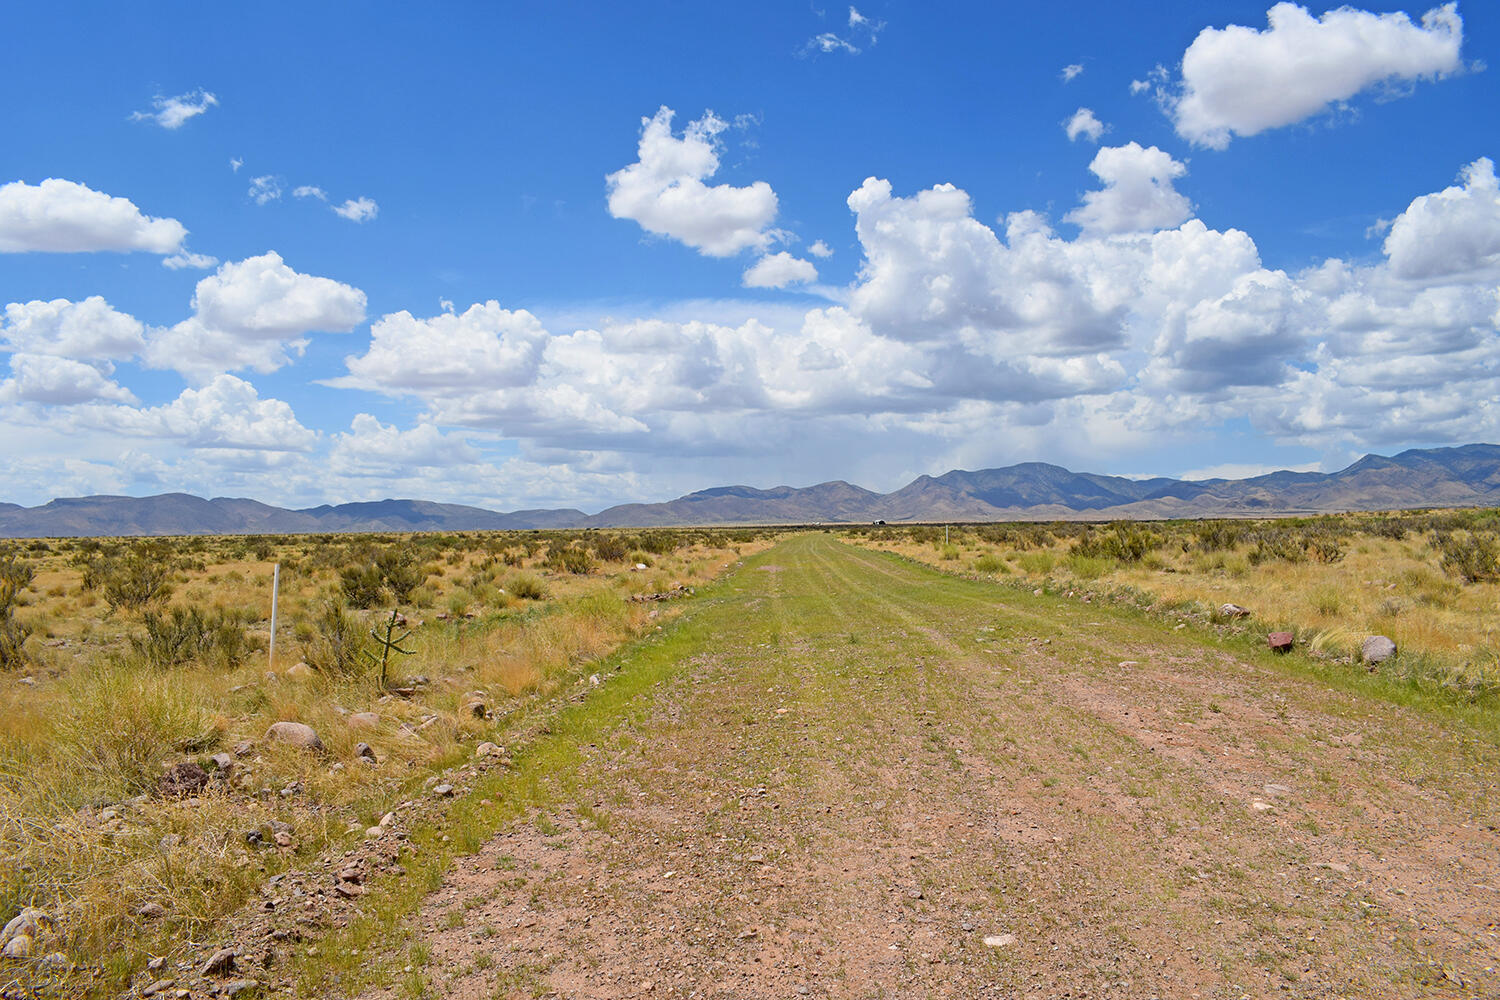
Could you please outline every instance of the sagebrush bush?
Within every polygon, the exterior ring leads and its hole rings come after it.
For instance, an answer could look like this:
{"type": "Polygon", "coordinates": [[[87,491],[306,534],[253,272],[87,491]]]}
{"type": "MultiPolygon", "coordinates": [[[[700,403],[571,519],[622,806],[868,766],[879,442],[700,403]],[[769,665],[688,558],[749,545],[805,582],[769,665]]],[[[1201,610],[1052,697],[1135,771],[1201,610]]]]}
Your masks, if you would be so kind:
{"type": "Polygon", "coordinates": [[[22,591],[30,584],[34,576],[34,566],[8,555],[0,561],[0,670],[18,669],[28,662],[24,644],[31,632],[31,627],[15,618],[14,613],[22,591]]]}
{"type": "Polygon", "coordinates": [[[602,562],[620,562],[625,560],[627,553],[627,547],[625,541],[619,536],[611,534],[603,534],[591,539],[591,547],[595,557],[602,562]]]}
{"type": "Polygon", "coordinates": [[[133,653],[146,665],[158,668],[175,667],[194,661],[230,668],[238,665],[250,651],[251,644],[244,624],[220,609],[205,612],[195,607],[173,607],[164,612],[147,611],[143,617],[144,633],[129,638],[133,653]]]}
{"type": "Polygon", "coordinates": [[[1137,563],[1163,543],[1161,537],[1154,532],[1132,523],[1115,524],[1105,530],[1093,530],[1074,544],[1073,554],[1092,559],[1110,559],[1125,563],[1137,563]]]}
{"type": "Polygon", "coordinates": [[[977,572],[995,573],[1005,571],[1005,563],[997,556],[991,553],[987,553],[974,560],[973,567],[977,572]]]}
{"type": "Polygon", "coordinates": [[[167,542],[154,539],[134,545],[127,553],[102,556],[90,562],[84,572],[84,589],[99,589],[112,610],[137,610],[165,600],[173,593],[170,582],[178,567],[178,561],[167,542]]]}
{"type": "Polygon", "coordinates": [[[507,581],[506,590],[515,597],[532,600],[540,600],[546,598],[546,589],[541,580],[531,573],[517,573],[507,581]]]}
{"type": "Polygon", "coordinates": [[[1443,569],[1469,583],[1500,581],[1500,539],[1493,532],[1464,531],[1460,532],[1439,532],[1434,539],[1443,569]]]}
{"type": "Polygon", "coordinates": [[[304,645],[303,658],[308,665],[323,673],[331,675],[347,675],[362,669],[367,663],[366,653],[370,648],[370,636],[362,622],[341,601],[333,600],[325,603],[311,622],[313,637],[304,645]]]}

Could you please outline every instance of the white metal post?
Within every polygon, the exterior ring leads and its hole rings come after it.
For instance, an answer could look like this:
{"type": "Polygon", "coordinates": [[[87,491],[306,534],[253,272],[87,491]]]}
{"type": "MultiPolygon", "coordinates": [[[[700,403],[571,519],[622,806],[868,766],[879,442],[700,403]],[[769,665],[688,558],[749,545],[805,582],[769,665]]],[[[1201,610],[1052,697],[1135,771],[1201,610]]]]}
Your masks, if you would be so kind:
{"type": "Polygon", "coordinates": [[[273,569],[273,584],[270,621],[269,662],[268,669],[274,670],[274,661],[277,609],[277,597],[279,586],[279,563],[275,563],[273,569]]]}

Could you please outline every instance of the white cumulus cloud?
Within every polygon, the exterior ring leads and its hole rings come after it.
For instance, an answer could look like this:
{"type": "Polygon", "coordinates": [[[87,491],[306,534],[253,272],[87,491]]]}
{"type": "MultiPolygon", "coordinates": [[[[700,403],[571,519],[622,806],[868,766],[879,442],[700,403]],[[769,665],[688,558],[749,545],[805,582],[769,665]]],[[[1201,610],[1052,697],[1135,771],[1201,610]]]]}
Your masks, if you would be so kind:
{"type": "Polygon", "coordinates": [[[773,238],[768,230],[778,211],[778,198],[768,183],[760,180],[743,187],[704,184],[720,167],[716,137],[729,126],[710,112],[688,125],[680,139],[672,133],[673,109],[662,106],[652,118],[643,119],[637,162],[607,176],[608,209],[615,218],[631,219],[653,234],[671,237],[710,256],[727,257],[749,248],[766,249],[773,238]]]}
{"type": "Polygon", "coordinates": [[[1460,71],[1463,24],[1455,2],[1427,11],[1418,26],[1403,12],[1378,14],[1343,5],[1315,18],[1302,6],[1284,1],[1269,9],[1265,31],[1239,25],[1204,29],[1184,52],[1179,87],[1158,90],[1179,134],[1195,144],[1223,150],[1234,135],[1249,136],[1307,119],[1380,83],[1436,79],[1460,71]]]}
{"type": "Polygon", "coordinates": [[[68,180],[49,178],[34,186],[18,180],[0,186],[0,252],[48,252],[141,251],[168,255],[180,250],[188,230],[175,219],[145,216],[128,198],[113,197],[68,180]]]}
{"type": "Polygon", "coordinates": [[[1075,141],[1082,136],[1092,142],[1097,143],[1104,132],[1108,130],[1108,126],[1098,119],[1092,110],[1086,107],[1080,107],[1064,124],[1065,133],[1070,141],[1075,141]]]}
{"type": "Polygon", "coordinates": [[[9,359],[12,377],[0,383],[0,403],[34,403],[52,406],[70,406],[84,403],[101,402],[135,403],[135,398],[131,392],[113,381],[98,367],[68,358],[51,355],[16,353],[9,359]]]}
{"type": "Polygon", "coordinates": [[[283,193],[283,184],[282,179],[274,175],[262,175],[252,179],[248,191],[248,196],[259,205],[264,205],[272,201],[279,200],[283,193]]]}
{"type": "Polygon", "coordinates": [[[399,470],[445,468],[470,464],[479,460],[479,454],[461,435],[443,434],[435,424],[421,423],[406,432],[393,425],[382,424],[374,415],[359,413],[351,421],[350,430],[334,436],[330,457],[330,467],[338,475],[389,478],[399,470]]]}
{"type": "Polygon", "coordinates": [[[62,299],[6,304],[0,332],[8,349],[34,355],[46,355],[90,361],[129,359],[144,349],[144,326],[140,321],[113,308],[101,296],[92,296],[77,302],[62,299]]]}
{"type": "Polygon", "coordinates": [[[1178,225],[1191,215],[1191,204],[1187,197],[1175,190],[1172,182],[1186,174],[1186,167],[1155,146],[1144,148],[1132,141],[1122,147],[1101,147],[1088,168],[1104,183],[1104,189],[1085,194],[1083,204],[1065,217],[1065,221],[1076,223],[1089,235],[1104,235],[1165,229],[1178,225]]]}
{"type": "Polygon", "coordinates": [[[1064,66],[1059,75],[1064,83],[1070,82],[1083,73],[1085,68],[1082,64],[1075,63],[1064,66]]]}
{"type": "Polygon", "coordinates": [[[295,188],[292,193],[294,197],[299,199],[311,197],[326,202],[328,199],[326,192],[322,189],[314,185],[302,185],[295,188]]]}
{"type": "Polygon", "coordinates": [[[218,105],[219,101],[213,93],[199,89],[184,94],[171,97],[157,96],[152,99],[153,112],[138,111],[131,114],[131,121],[151,121],[163,128],[175,130],[191,119],[204,113],[210,108],[218,105]]]}
{"type": "Polygon", "coordinates": [[[331,207],[334,213],[347,220],[355,222],[364,222],[375,218],[378,213],[378,206],[375,201],[366,197],[360,197],[356,199],[350,199],[337,206],[331,207]]]}
{"type": "Polygon", "coordinates": [[[1419,197],[1391,223],[1383,247],[1395,274],[1402,278],[1427,279],[1484,270],[1493,274],[1500,269],[1500,193],[1492,160],[1483,157],[1465,168],[1461,176],[1462,185],[1419,197]]]}
{"type": "Polygon", "coordinates": [[[221,266],[216,273],[199,281],[192,302],[194,316],[168,329],[152,331],[145,357],[155,367],[170,368],[197,380],[243,367],[266,373],[288,363],[287,349],[299,351],[306,345],[305,336],[313,332],[343,333],[351,330],[365,319],[366,297],[361,290],[335,280],[296,272],[274,251],[221,266]]]}
{"type": "Polygon", "coordinates": [[[795,284],[802,284],[814,281],[819,277],[816,268],[812,263],[783,251],[763,257],[744,272],[742,281],[745,287],[760,288],[782,288],[795,284]]]}
{"type": "Polygon", "coordinates": [[[318,436],[299,422],[289,404],[273,398],[262,399],[253,385],[230,374],[219,374],[202,387],[185,389],[175,400],[160,406],[141,409],[126,407],[99,408],[92,416],[101,425],[126,436],[177,442],[193,448],[262,451],[305,451],[313,446],[318,436]]]}

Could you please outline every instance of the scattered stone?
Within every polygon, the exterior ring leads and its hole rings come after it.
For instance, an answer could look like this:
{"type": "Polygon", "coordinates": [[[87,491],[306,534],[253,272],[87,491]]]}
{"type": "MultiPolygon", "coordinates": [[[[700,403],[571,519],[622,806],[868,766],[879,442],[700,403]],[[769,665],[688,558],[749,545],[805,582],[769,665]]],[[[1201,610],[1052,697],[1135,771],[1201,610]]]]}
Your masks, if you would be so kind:
{"type": "Polygon", "coordinates": [[[482,758],[499,755],[503,752],[499,746],[492,742],[486,741],[478,745],[475,750],[475,758],[482,758]]]}
{"type": "Polygon", "coordinates": [[[201,975],[205,976],[214,975],[220,975],[234,971],[235,961],[238,954],[234,948],[225,947],[214,952],[201,968],[201,975]]]}
{"type": "Polygon", "coordinates": [[[1033,596],[1043,596],[1043,588],[1037,588],[1033,590],[1033,596]]]}
{"type": "Polygon", "coordinates": [[[335,892],[345,898],[355,898],[364,894],[365,890],[362,886],[348,882],[340,881],[335,883],[335,892]]]}
{"type": "Polygon", "coordinates": [[[158,956],[151,958],[147,964],[148,971],[157,972],[165,966],[166,960],[164,956],[158,956]]]}
{"type": "Polygon", "coordinates": [[[7,957],[29,957],[33,942],[52,929],[55,923],[47,912],[37,908],[27,907],[8,922],[0,933],[0,951],[7,957]],[[16,949],[25,948],[25,953],[20,955],[13,954],[11,949],[16,940],[23,937],[26,939],[25,945],[16,945],[16,949]]]}
{"type": "Polygon", "coordinates": [[[33,939],[29,934],[21,933],[11,937],[0,952],[0,956],[11,959],[25,959],[31,956],[33,948],[33,939]]]}
{"type": "Polygon", "coordinates": [[[1226,618],[1237,619],[1241,619],[1249,617],[1251,613],[1248,609],[1233,603],[1224,603],[1219,609],[1220,614],[1226,618]]]}
{"type": "Polygon", "coordinates": [[[346,723],[351,729],[374,729],[378,727],[380,716],[373,712],[357,712],[348,716],[346,723]]]}
{"type": "Polygon", "coordinates": [[[1294,635],[1289,632],[1270,632],[1267,637],[1268,646],[1273,652],[1284,653],[1288,652],[1292,649],[1294,642],[1294,635]]]}
{"type": "Polygon", "coordinates": [[[1332,871],[1341,874],[1348,874],[1349,870],[1349,864],[1338,862],[1324,862],[1316,865],[1318,868],[1332,871]]]}
{"type": "Polygon", "coordinates": [[[71,968],[71,963],[66,954],[60,951],[54,951],[44,956],[38,964],[44,971],[63,972],[71,968]]]}
{"type": "Polygon", "coordinates": [[[302,723],[286,721],[271,724],[266,734],[266,740],[281,742],[305,749],[322,751],[325,746],[312,727],[302,723]]]}
{"type": "Polygon", "coordinates": [[[367,759],[372,761],[376,760],[376,755],[372,747],[367,743],[360,741],[356,746],[356,756],[360,758],[367,759]]]}
{"type": "Polygon", "coordinates": [[[233,998],[245,992],[257,989],[260,985],[259,980],[249,979],[239,979],[226,984],[221,988],[219,996],[233,998]]]}
{"type": "Polygon", "coordinates": [[[1274,807],[1269,803],[1259,799],[1254,799],[1251,804],[1251,808],[1257,812],[1262,812],[1271,811],[1274,807]]]}
{"type": "Polygon", "coordinates": [[[464,712],[471,715],[476,718],[481,719],[487,718],[488,708],[485,702],[481,700],[475,699],[465,703],[463,707],[464,712]]]}
{"type": "Polygon", "coordinates": [[[234,753],[236,757],[242,758],[247,756],[254,750],[255,742],[248,740],[243,740],[235,744],[234,753]]]}
{"type": "Polygon", "coordinates": [[[312,679],[316,676],[316,672],[310,665],[303,661],[301,661],[286,669],[284,676],[289,679],[299,681],[304,681],[312,679]]]}
{"type": "Polygon", "coordinates": [[[206,770],[195,761],[184,761],[169,766],[158,782],[158,793],[164,797],[185,797],[197,794],[209,783],[209,776],[206,770]]]}
{"type": "Polygon", "coordinates": [[[637,563],[633,566],[635,571],[645,571],[648,567],[643,563],[637,563]]]}
{"type": "Polygon", "coordinates": [[[1377,664],[1385,661],[1396,655],[1397,649],[1395,642],[1386,636],[1378,635],[1373,635],[1364,639],[1360,648],[1360,659],[1367,664],[1377,664]]]}
{"type": "Polygon", "coordinates": [[[433,793],[440,797],[451,797],[455,790],[453,785],[448,783],[444,783],[438,785],[433,788],[433,793]]]}
{"type": "Polygon", "coordinates": [[[369,827],[365,829],[365,837],[368,839],[377,839],[384,834],[385,828],[377,825],[369,827]]]}
{"type": "Polygon", "coordinates": [[[1278,797],[1292,794],[1292,789],[1288,786],[1273,783],[1264,785],[1264,792],[1271,797],[1278,797]]]}
{"type": "Polygon", "coordinates": [[[166,910],[164,906],[158,902],[150,901],[137,908],[136,915],[148,919],[162,919],[166,914],[166,910]]]}
{"type": "Polygon", "coordinates": [[[983,943],[986,947],[993,948],[1001,948],[1008,947],[1016,943],[1017,939],[1015,935],[1010,933],[1004,933],[996,935],[988,935],[983,938],[983,943]]]}
{"type": "Polygon", "coordinates": [[[163,979],[152,982],[141,991],[141,996],[144,998],[152,997],[171,989],[176,986],[176,981],[172,979],[163,979]]]}
{"type": "Polygon", "coordinates": [[[210,759],[221,776],[228,778],[235,765],[234,758],[229,754],[221,752],[213,755],[210,759]]]}
{"type": "Polygon", "coordinates": [[[394,825],[396,818],[394,812],[388,812],[383,815],[379,822],[379,826],[383,828],[388,828],[394,825]]]}

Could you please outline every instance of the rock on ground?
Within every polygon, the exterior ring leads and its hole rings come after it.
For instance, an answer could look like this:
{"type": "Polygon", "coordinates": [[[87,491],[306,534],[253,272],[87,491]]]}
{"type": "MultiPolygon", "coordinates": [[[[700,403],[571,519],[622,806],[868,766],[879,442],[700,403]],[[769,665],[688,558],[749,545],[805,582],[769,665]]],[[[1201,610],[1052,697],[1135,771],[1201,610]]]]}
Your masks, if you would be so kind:
{"type": "Polygon", "coordinates": [[[280,742],[312,750],[323,750],[324,745],[316,732],[312,727],[302,723],[283,721],[272,724],[267,731],[265,738],[269,741],[280,742]]]}
{"type": "Polygon", "coordinates": [[[1360,648],[1360,656],[1362,661],[1371,664],[1377,664],[1389,659],[1397,653],[1397,647],[1394,641],[1383,635],[1373,635],[1364,639],[1360,648]]]}

